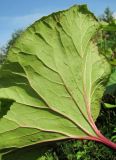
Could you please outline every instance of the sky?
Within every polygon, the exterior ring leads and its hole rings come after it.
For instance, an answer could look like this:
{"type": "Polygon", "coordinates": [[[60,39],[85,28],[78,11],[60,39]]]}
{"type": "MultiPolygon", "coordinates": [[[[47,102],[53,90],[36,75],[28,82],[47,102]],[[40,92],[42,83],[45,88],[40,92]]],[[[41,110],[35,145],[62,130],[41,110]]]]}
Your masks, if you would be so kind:
{"type": "Polygon", "coordinates": [[[41,17],[60,10],[66,9],[75,4],[87,4],[89,9],[97,16],[102,15],[106,7],[109,7],[116,15],[116,0],[0,0],[0,47],[5,46],[11,37],[12,33],[13,33],[17,30],[26,28],[28,26],[34,22],[35,21],[41,18],[41,17]]]}

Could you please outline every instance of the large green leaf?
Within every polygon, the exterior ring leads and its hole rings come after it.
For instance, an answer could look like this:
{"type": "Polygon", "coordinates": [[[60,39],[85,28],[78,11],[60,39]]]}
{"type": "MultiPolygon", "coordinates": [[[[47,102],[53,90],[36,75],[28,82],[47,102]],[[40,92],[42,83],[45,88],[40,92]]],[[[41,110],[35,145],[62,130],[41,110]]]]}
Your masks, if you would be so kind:
{"type": "Polygon", "coordinates": [[[106,90],[106,93],[109,94],[116,96],[116,67],[114,67],[111,75],[108,82],[106,90]]]}
{"type": "Polygon", "coordinates": [[[104,101],[105,101],[104,106],[107,108],[112,108],[116,107],[116,68],[115,66],[112,70],[112,74],[110,76],[109,80],[107,84],[106,90],[104,94],[105,95],[104,98],[105,96],[104,101]]]}
{"type": "Polygon", "coordinates": [[[110,76],[107,86],[108,86],[116,84],[116,68],[115,66],[112,70],[112,74],[110,76]]]}
{"type": "Polygon", "coordinates": [[[99,55],[98,50],[92,39],[99,27],[99,25],[93,14],[88,11],[85,5],[80,6],[74,6],[65,11],[55,13],[36,22],[25,31],[16,41],[9,51],[6,62],[2,67],[0,73],[0,96],[2,100],[7,99],[13,100],[9,110],[7,107],[5,113],[0,120],[0,149],[2,150],[6,148],[14,149],[50,141],[54,141],[64,139],[90,139],[99,141],[108,144],[107,140],[100,134],[95,125],[93,119],[95,120],[99,114],[100,102],[104,89],[103,85],[106,80],[106,78],[110,72],[110,67],[109,65],[103,56],[99,55]]]}

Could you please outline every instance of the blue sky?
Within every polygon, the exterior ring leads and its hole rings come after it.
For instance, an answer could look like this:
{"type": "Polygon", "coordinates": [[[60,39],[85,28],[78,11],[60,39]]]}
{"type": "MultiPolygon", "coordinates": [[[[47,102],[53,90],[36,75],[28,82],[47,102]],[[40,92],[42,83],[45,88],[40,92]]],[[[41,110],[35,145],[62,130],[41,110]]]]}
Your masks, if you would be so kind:
{"type": "Polygon", "coordinates": [[[65,9],[75,4],[84,4],[86,3],[91,11],[95,13],[97,15],[101,15],[106,7],[110,7],[113,12],[116,13],[116,0],[0,0],[0,47],[6,44],[11,37],[12,33],[17,30],[20,29],[24,28],[31,24],[36,20],[43,16],[59,10],[65,9]]]}

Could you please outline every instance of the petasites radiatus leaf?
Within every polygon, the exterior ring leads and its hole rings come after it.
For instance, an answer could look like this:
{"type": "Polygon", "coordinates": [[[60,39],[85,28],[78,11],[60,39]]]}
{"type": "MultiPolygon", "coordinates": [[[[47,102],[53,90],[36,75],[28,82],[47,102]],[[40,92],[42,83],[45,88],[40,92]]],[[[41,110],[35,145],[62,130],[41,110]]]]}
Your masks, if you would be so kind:
{"type": "Polygon", "coordinates": [[[85,5],[79,6],[75,5],[67,10],[55,13],[52,14],[37,21],[32,25],[20,36],[9,50],[6,62],[1,68],[0,73],[0,94],[1,102],[7,100],[12,101],[4,112],[6,106],[1,104],[0,134],[0,149],[11,148],[19,148],[45,142],[66,139],[86,139],[99,141],[116,149],[116,145],[105,138],[98,130],[94,123],[94,121],[98,116],[100,108],[100,101],[104,91],[104,84],[110,72],[110,66],[104,57],[98,53],[97,47],[93,40],[94,36],[99,28],[99,24],[93,14],[89,12],[85,5]]]}

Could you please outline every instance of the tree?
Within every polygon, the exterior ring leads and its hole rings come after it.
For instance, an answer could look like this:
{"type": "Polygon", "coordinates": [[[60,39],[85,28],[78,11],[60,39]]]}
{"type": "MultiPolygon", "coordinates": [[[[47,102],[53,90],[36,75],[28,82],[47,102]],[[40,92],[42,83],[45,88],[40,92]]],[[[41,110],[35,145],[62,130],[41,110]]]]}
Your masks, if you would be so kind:
{"type": "Polygon", "coordinates": [[[109,9],[111,8],[106,8],[103,15],[99,17],[100,21],[107,22],[106,25],[108,22],[108,27],[102,30],[101,33],[101,38],[100,38],[98,43],[100,50],[102,53],[103,54],[109,59],[112,60],[115,58],[116,58],[116,30],[115,32],[116,25],[116,21],[114,17],[113,16],[113,12],[109,9]]]}
{"type": "Polygon", "coordinates": [[[114,23],[114,21],[113,12],[109,9],[111,8],[107,7],[104,12],[104,13],[100,18],[100,20],[102,20],[109,23],[114,23]]]}
{"type": "Polygon", "coordinates": [[[18,37],[19,37],[23,30],[19,29],[21,30],[17,30],[12,34],[11,38],[6,45],[6,46],[1,47],[0,50],[0,64],[4,62],[6,56],[9,49],[13,44],[18,37]]]}
{"type": "Polygon", "coordinates": [[[6,48],[5,47],[1,47],[0,50],[0,63],[1,65],[4,61],[6,56],[5,52],[6,54],[6,48]]]}
{"type": "Polygon", "coordinates": [[[23,31],[22,29],[20,29],[16,30],[12,35],[11,38],[8,43],[6,47],[6,53],[8,50],[13,44],[23,31]]]}

